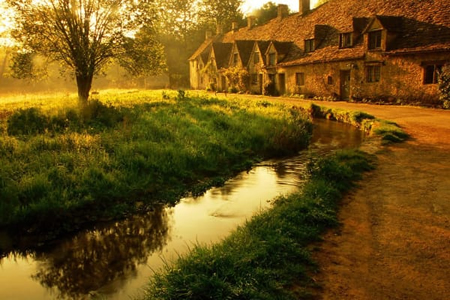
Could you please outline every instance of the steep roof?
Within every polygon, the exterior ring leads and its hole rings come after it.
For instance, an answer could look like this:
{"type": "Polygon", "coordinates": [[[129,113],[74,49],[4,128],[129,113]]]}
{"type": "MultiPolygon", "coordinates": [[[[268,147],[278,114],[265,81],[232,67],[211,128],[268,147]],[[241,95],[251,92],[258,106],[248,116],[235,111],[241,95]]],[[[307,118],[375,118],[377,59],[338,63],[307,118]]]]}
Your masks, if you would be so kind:
{"type": "Polygon", "coordinates": [[[218,69],[227,67],[228,60],[233,44],[231,43],[213,43],[212,46],[212,51],[214,51],[216,63],[218,69]]]}
{"type": "Polygon", "coordinates": [[[235,42],[237,50],[238,50],[242,63],[245,67],[247,65],[251,55],[255,41],[253,40],[236,40],[235,42]]]}
{"type": "Polygon", "coordinates": [[[389,52],[398,53],[415,51],[450,50],[450,0],[444,0],[346,0],[329,0],[328,2],[311,11],[305,15],[298,13],[282,18],[275,18],[263,25],[250,28],[246,27],[227,33],[220,39],[224,42],[231,42],[239,40],[275,40],[279,42],[293,42],[295,47],[291,48],[289,55],[283,62],[287,65],[335,60],[352,59],[359,58],[364,55],[362,39],[354,41],[355,45],[351,48],[345,49],[339,49],[339,33],[357,31],[361,32],[368,24],[369,19],[377,16],[382,25],[393,32],[398,34],[396,47],[389,52]],[[328,28],[322,28],[320,45],[314,52],[304,53],[304,40],[314,38],[317,34],[317,25],[326,25],[328,28]]]}

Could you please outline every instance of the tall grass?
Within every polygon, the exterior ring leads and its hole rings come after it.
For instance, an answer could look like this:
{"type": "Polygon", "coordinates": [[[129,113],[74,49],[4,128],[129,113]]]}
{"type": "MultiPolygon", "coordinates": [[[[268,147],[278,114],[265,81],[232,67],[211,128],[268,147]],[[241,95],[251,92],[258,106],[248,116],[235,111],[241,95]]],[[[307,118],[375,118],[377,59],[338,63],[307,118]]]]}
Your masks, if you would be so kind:
{"type": "Polygon", "coordinates": [[[144,292],[143,299],[298,299],[308,296],[308,288],[314,284],[307,274],[316,267],[307,248],[311,243],[319,240],[322,232],[326,229],[337,224],[337,207],[343,193],[347,192],[361,176],[363,172],[373,169],[372,158],[360,151],[339,151],[332,156],[313,160],[308,167],[310,179],[301,192],[277,198],[272,209],[262,212],[240,227],[220,243],[212,245],[197,245],[187,255],[180,257],[175,263],[169,263],[153,277],[144,292]]]}
{"type": "Polygon", "coordinates": [[[307,146],[311,130],[311,124],[304,116],[281,106],[243,101],[229,101],[213,98],[190,96],[184,93],[168,92],[147,92],[133,91],[124,93],[111,92],[98,95],[87,108],[56,106],[57,100],[48,100],[52,109],[30,105],[11,106],[12,101],[0,107],[0,111],[4,112],[0,121],[0,165],[0,227],[14,227],[33,232],[45,232],[52,235],[75,229],[82,224],[100,219],[121,217],[137,210],[150,208],[154,203],[175,203],[180,197],[189,193],[199,194],[212,185],[219,184],[236,172],[248,168],[255,162],[265,158],[293,154],[307,146]]]}

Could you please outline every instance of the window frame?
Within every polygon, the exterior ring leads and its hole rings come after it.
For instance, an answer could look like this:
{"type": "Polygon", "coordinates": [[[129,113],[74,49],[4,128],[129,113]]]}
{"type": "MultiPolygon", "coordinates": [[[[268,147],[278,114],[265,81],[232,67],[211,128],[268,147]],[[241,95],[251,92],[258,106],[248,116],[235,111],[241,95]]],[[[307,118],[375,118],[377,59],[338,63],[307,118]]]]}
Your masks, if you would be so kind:
{"type": "Polygon", "coordinates": [[[268,55],[268,65],[271,66],[276,66],[277,62],[277,53],[275,52],[270,52],[268,55]]]}
{"type": "Polygon", "coordinates": [[[423,84],[425,85],[432,84],[436,84],[438,83],[439,75],[444,65],[443,63],[428,63],[423,65],[423,84]],[[431,79],[430,77],[428,71],[429,73],[430,68],[432,68],[431,73],[431,79]]]}
{"type": "Polygon", "coordinates": [[[345,33],[341,33],[339,39],[339,48],[343,49],[344,48],[349,48],[353,47],[353,33],[351,32],[347,32],[345,33]]]}
{"type": "Polygon", "coordinates": [[[260,61],[260,52],[256,51],[257,52],[254,52],[253,62],[255,65],[259,63],[260,61]]]}
{"type": "Polygon", "coordinates": [[[304,41],[304,49],[305,53],[307,53],[314,52],[315,50],[315,40],[313,39],[307,39],[305,40],[304,41]]]}
{"type": "Polygon", "coordinates": [[[234,54],[233,52],[233,66],[237,66],[238,64],[239,59],[239,55],[236,51],[234,54]]]}
{"type": "Polygon", "coordinates": [[[381,28],[380,30],[376,30],[369,32],[368,33],[368,50],[381,50],[382,48],[383,31],[381,28]]]}
{"type": "Polygon", "coordinates": [[[366,82],[369,83],[377,83],[381,81],[381,64],[374,64],[370,65],[366,65],[366,69],[365,73],[366,77],[366,82]]]}
{"type": "Polygon", "coordinates": [[[295,75],[295,82],[296,86],[304,86],[305,84],[305,73],[303,72],[296,72],[295,75]]]}

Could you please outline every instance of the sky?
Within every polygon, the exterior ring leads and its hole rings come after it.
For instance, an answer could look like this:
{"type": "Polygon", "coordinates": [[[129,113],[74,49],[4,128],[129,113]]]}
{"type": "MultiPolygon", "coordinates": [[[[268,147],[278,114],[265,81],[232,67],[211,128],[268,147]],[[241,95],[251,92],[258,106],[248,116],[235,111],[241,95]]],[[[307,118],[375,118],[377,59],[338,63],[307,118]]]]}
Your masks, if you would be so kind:
{"type": "MultiPolygon", "coordinates": [[[[277,4],[287,4],[292,12],[298,12],[299,8],[299,0],[269,0],[265,1],[257,0],[245,0],[243,6],[243,12],[246,13],[250,12],[255,9],[259,8],[264,4],[270,1],[277,4]]],[[[311,6],[315,6],[313,5],[318,1],[316,0],[311,0],[311,6]]]]}

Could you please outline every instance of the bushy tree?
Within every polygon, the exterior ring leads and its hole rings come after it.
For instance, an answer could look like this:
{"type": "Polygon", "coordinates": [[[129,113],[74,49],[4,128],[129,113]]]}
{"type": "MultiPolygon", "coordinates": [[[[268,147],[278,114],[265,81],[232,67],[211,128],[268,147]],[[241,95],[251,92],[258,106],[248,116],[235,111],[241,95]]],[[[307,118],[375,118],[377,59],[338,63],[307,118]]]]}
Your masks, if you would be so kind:
{"type": "Polygon", "coordinates": [[[278,12],[278,5],[273,2],[268,2],[258,9],[253,10],[251,14],[252,15],[256,17],[256,23],[259,25],[263,24],[276,17],[278,12]]]}
{"type": "Polygon", "coordinates": [[[202,7],[200,15],[202,19],[201,22],[208,24],[221,24],[225,30],[230,30],[232,22],[237,22],[241,24],[244,24],[243,14],[241,10],[242,5],[244,1],[242,0],[202,0],[201,8],[202,7]]]}
{"type": "MultiPolygon", "coordinates": [[[[130,62],[136,60],[143,66],[143,58],[156,68],[151,71],[155,73],[162,64],[150,63],[155,57],[162,58],[159,54],[161,49],[156,42],[152,43],[155,47],[148,47],[139,51],[131,51],[130,46],[141,45],[138,37],[133,43],[133,34],[140,31],[143,23],[151,26],[152,16],[152,0],[134,1],[130,0],[8,0],[9,5],[15,9],[16,28],[12,31],[12,35],[20,46],[22,53],[39,54],[51,61],[59,61],[71,69],[76,80],[80,102],[83,106],[87,103],[94,76],[99,73],[113,58],[121,58],[123,62],[130,62]]],[[[149,70],[141,69],[140,71],[144,72],[149,70]]]]}
{"type": "Polygon", "coordinates": [[[443,102],[443,107],[447,109],[450,109],[450,65],[445,65],[441,70],[438,77],[438,86],[440,93],[440,98],[443,102]]]}

